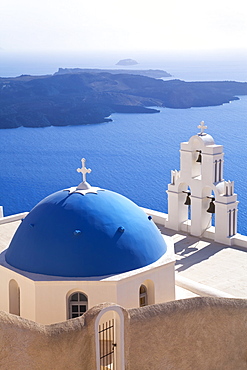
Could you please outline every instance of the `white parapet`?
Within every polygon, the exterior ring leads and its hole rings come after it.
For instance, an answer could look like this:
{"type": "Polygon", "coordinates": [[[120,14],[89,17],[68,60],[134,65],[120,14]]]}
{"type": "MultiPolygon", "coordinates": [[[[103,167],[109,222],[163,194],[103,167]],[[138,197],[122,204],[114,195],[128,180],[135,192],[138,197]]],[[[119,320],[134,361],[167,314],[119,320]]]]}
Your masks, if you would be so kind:
{"type": "Polygon", "coordinates": [[[175,281],[176,285],[181,287],[200,296],[216,297],[223,298],[236,298],[236,297],[227,293],[223,292],[219,290],[191,280],[189,279],[176,274],[175,277],[175,281]]]}
{"type": "Polygon", "coordinates": [[[149,209],[148,209],[141,207],[141,208],[148,216],[152,216],[152,218],[155,224],[159,224],[160,225],[165,226],[167,219],[168,215],[164,213],[157,211],[149,209]]]}
{"type": "MultiPolygon", "coordinates": [[[[172,228],[167,222],[169,216],[165,213],[141,207],[146,214],[150,216],[152,216],[152,218],[155,224],[164,226],[175,231],[177,231],[178,230],[172,228]]],[[[220,241],[216,241],[218,243],[228,245],[226,246],[240,247],[247,250],[247,236],[238,233],[233,236],[229,238],[225,238],[224,240],[220,241]]],[[[199,239],[204,239],[204,238],[215,241],[215,227],[211,226],[210,228],[205,229],[199,237],[199,239]]],[[[186,233],[191,236],[191,220],[187,220],[181,224],[181,231],[186,233]]]]}
{"type": "Polygon", "coordinates": [[[22,212],[24,213],[20,213],[4,217],[0,217],[0,225],[3,224],[9,223],[11,222],[18,221],[26,217],[28,213],[29,212],[22,212]]]}

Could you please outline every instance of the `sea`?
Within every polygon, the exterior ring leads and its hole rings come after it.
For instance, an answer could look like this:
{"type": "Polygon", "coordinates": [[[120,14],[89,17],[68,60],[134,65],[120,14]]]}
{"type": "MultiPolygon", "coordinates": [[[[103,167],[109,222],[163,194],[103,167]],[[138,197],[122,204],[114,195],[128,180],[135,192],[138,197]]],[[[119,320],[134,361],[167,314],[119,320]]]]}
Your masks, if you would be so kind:
{"type": "MultiPolygon", "coordinates": [[[[171,170],[180,168],[179,157],[180,144],[199,132],[198,126],[202,120],[208,127],[206,132],[213,136],[215,143],[224,145],[224,179],[234,181],[239,202],[238,221],[238,232],[247,235],[247,149],[247,96],[239,96],[239,100],[220,106],[184,109],[159,108],[161,113],[151,114],[111,114],[112,122],[79,126],[5,129],[0,130],[0,203],[3,207],[5,216],[30,210],[41,200],[53,192],[79,184],[82,176],[76,171],[81,165],[81,158],[86,158],[86,166],[93,171],[87,175],[87,181],[92,185],[117,192],[129,198],[141,206],[167,213],[167,186],[170,181],[171,170]]],[[[139,65],[123,68],[148,69],[162,69],[172,74],[172,78],[188,81],[217,81],[230,80],[247,82],[247,54],[234,51],[230,53],[193,54],[187,53],[140,54],[135,57],[139,65]]],[[[55,73],[59,67],[68,68],[117,68],[116,63],[122,57],[113,53],[105,55],[69,53],[16,54],[0,52],[0,77],[12,77],[24,74],[39,75],[55,73]]],[[[122,59],[132,57],[132,55],[124,55],[122,59]]]]}

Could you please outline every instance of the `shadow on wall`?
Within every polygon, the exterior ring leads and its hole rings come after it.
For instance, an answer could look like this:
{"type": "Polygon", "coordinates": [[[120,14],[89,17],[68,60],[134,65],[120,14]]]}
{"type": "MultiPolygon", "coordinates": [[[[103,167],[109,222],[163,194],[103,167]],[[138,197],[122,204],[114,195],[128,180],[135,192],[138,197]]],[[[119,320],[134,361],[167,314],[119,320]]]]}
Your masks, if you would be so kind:
{"type": "MultiPolygon", "coordinates": [[[[204,297],[199,297],[127,310],[114,304],[101,304],[89,310],[81,317],[61,323],[45,326],[0,311],[0,370],[44,370],[79,369],[88,370],[97,369],[95,331],[102,310],[106,311],[121,311],[124,322],[124,333],[116,333],[116,338],[124,343],[113,343],[124,348],[125,370],[144,370],[149,369],[156,370],[172,368],[181,370],[190,369],[210,370],[214,369],[221,370],[247,370],[247,349],[246,345],[247,329],[247,300],[204,297]]],[[[116,326],[117,330],[123,330],[122,326],[116,326]]]]}

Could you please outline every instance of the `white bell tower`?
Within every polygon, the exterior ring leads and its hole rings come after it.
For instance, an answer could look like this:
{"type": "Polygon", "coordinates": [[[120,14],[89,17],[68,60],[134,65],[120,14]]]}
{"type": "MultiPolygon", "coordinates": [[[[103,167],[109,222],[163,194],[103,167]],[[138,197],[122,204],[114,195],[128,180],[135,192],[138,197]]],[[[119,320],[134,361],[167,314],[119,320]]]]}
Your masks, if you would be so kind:
{"type": "Polygon", "coordinates": [[[224,181],[223,176],[224,154],[222,145],[216,145],[212,137],[203,131],[207,128],[202,121],[198,128],[200,128],[200,133],[190,138],[188,142],[181,143],[180,150],[180,171],[174,170],[171,171],[171,182],[168,186],[168,219],[166,227],[177,230],[185,230],[184,225],[186,224],[191,235],[202,237],[205,232],[212,226],[212,215],[215,214],[215,235],[214,240],[226,244],[231,245],[231,237],[237,233],[237,207],[238,205],[237,196],[234,192],[234,182],[228,181],[224,181]]]}

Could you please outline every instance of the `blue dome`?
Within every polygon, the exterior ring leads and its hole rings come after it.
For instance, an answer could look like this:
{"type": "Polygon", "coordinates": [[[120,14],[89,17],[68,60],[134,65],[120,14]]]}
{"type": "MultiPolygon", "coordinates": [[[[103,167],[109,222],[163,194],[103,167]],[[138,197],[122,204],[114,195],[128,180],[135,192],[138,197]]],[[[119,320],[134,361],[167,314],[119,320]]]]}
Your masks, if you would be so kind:
{"type": "Polygon", "coordinates": [[[155,225],[141,209],[131,201],[116,193],[105,190],[100,190],[96,193],[89,193],[84,195],[63,190],[48,196],[34,207],[21,224],[17,230],[6,253],[6,261],[12,266],[25,271],[41,274],[69,277],[88,277],[109,275],[121,273],[143,267],[156,261],[166,252],[167,246],[161,234],[155,225]]]}

